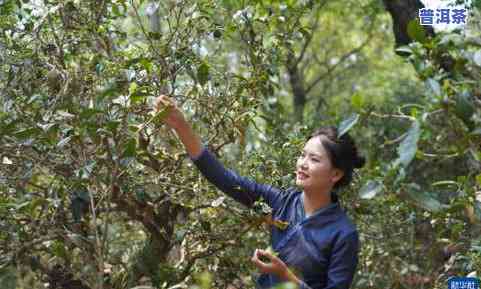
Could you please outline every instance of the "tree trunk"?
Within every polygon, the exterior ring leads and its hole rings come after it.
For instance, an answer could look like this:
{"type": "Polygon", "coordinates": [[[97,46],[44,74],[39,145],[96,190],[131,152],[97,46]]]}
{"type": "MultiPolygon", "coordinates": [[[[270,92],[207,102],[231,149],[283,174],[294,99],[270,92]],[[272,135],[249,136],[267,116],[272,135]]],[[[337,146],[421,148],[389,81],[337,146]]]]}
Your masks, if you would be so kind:
{"type": "Polygon", "coordinates": [[[289,80],[293,94],[294,117],[297,122],[303,122],[303,115],[304,109],[306,102],[306,92],[303,81],[303,77],[299,71],[297,58],[295,57],[294,53],[290,52],[287,64],[287,68],[289,80]]]}
{"type": "Polygon", "coordinates": [[[160,33],[161,31],[160,19],[159,10],[159,4],[154,1],[150,1],[146,8],[146,15],[148,16],[149,20],[149,25],[150,31],[156,33],[160,33]]]}
{"type": "Polygon", "coordinates": [[[133,220],[139,221],[144,227],[148,236],[143,248],[137,252],[129,270],[129,286],[135,286],[142,276],[150,277],[154,284],[158,286],[160,265],[165,264],[172,245],[172,237],[178,213],[186,209],[180,205],[173,203],[168,200],[164,200],[154,205],[135,200],[122,193],[118,186],[113,186],[112,201],[118,206],[119,210],[124,212],[133,220]]]}
{"type": "MultiPolygon", "coordinates": [[[[383,0],[384,5],[386,9],[390,14],[392,18],[393,22],[393,31],[395,38],[395,46],[397,47],[407,45],[413,41],[408,34],[407,29],[408,25],[411,20],[416,20],[418,13],[419,9],[424,8],[424,6],[420,0],[383,0]]],[[[423,26],[426,31],[427,36],[433,36],[434,32],[433,28],[429,26],[423,26]]]]}

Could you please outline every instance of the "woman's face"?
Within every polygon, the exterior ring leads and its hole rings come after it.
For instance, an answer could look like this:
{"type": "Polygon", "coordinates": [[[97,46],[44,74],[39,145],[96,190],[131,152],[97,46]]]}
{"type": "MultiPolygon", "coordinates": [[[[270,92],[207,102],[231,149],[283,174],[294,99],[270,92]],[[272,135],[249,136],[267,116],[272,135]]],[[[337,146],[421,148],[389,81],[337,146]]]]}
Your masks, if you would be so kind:
{"type": "Polygon", "coordinates": [[[312,138],[307,141],[297,161],[296,170],[296,184],[305,190],[314,191],[330,191],[334,185],[343,175],[342,171],[333,167],[330,160],[327,152],[321,142],[322,139],[327,137],[321,135],[312,138]]]}

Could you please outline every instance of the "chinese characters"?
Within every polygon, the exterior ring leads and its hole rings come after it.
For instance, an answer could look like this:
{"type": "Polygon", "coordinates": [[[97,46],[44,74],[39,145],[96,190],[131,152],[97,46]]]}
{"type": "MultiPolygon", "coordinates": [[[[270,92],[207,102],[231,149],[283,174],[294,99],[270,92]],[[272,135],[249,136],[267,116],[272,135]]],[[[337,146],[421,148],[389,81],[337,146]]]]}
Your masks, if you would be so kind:
{"type": "Polygon", "coordinates": [[[460,25],[462,24],[466,24],[467,16],[467,9],[451,8],[441,8],[433,9],[427,8],[423,8],[419,10],[419,19],[421,25],[428,25],[432,26],[438,24],[456,24],[460,25]]]}
{"type": "Polygon", "coordinates": [[[457,277],[449,279],[448,284],[448,289],[480,289],[480,280],[476,278],[470,278],[457,277]]]}

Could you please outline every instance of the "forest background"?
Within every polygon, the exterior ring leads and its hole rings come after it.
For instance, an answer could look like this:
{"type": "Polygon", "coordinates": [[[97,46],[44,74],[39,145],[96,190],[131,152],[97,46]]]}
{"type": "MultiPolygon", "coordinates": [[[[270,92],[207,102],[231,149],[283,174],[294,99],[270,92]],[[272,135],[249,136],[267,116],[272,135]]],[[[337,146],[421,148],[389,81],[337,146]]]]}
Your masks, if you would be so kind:
{"type": "Polygon", "coordinates": [[[0,288],[116,289],[131,288],[251,288],[254,269],[249,260],[254,248],[266,248],[269,240],[264,207],[244,208],[225,196],[199,175],[176,136],[157,120],[152,121],[151,100],[159,94],[170,94],[185,111],[204,141],[226,166],[261,182],[285,188],[293,185],[295,161],[308,133],[318,126],[338,124],[353,136],[369,162],[356,174],[354,183],[340,194],[341,202],[359,227],[362,249],[353,288],[445,288],[450,276],[479,276],[481,270],[481,0],[459,4],[469,7],[468,25],[455,31],[438,31],[419,25],[418,10],[424,6],[419,0],[262,1],[246,0],[168,0],[164,1],[130,0],[66,0],[22,1],[0,0],[0,288]]]}

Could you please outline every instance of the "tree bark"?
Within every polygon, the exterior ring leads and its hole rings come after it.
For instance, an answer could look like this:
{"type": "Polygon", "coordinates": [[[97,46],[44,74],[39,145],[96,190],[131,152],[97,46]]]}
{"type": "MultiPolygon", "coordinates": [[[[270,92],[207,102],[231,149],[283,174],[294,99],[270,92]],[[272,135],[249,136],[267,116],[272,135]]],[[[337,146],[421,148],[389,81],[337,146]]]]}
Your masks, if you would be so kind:
{"type": "MultiPolygon", "coordinates": [[[[419,8],[420,9],[425,7],[420,0],[383,0],[384,5],[386,9],[390,14],[392,18],[393,22],[393,31],[395,38],[395,46],[397,47],[407,45],[413,41],[409,35],[407,31],[408,25],[411,20],[417,20],[419,8]]],[[[434,31],[432,27],[428,26],[423,26],[426,32],[426,36],[434,36],[434,31]]]]}
{"type": "Polygon", "coordinates": [[[149,25],[150,31],[155,33],[159,33],[161,32],[161,28],[159,10],[159,4],[154,1],[150,1],[146,9],[146,13],[149,19],[149,25]]]}
{"type": "Polygon", "coordinates": [[[290,84],[293,94],[293,102],[295,118],[297,122],[303,122],[303,115],[304,109],[306,102],[306,90],[304,86],[304,79],[299,70],[297,58],[291,50],[287,63],[287,70],[290,84]]]}
{"type": "MultiPolygon", "coordinates": [[[[408,34],[407,30],[409,22],[413,20],[417,21],[419,8],[420,9],[425,7],[420,0],[382,0],[386,9],[390,14],[393,20],[393,31],[396,43],[395,44],[396,48],[400,46],[407,45],[414,41],[408,34]]],[[[435,58],[435,62],[447,72],[449,73],[449,77],[453,76],[455,61],[450,55],[440,55],[435,58]]],[[[423,26],[427,37],[434,37],[435,35],[434,29],[430,26],[423,26]]],[[[406,56],[405,52],[396,51],[397,54],[401,56],[406,56]]]]}
{"type": "Polygon", "coordinates": [[[132,286],[143,276],[147,276],[155,278],[161,264],[166,262],[167,256],[170,251],[171,247],[172,236],[174,232],[175,222],[178,214],[185,209],[180,205],[173,203],[168,200],[164,200],[157,204],[147,204],[140,202],[121,194],[120,188],[116,186],[113,187],[112,201],[118,206],[119,210],[124,212],[133,220],[140,221],[148,233],[148,238],[145,243],[143,248],[137,253],[137,257],[130,268],[129,285],[132,286]]]}

